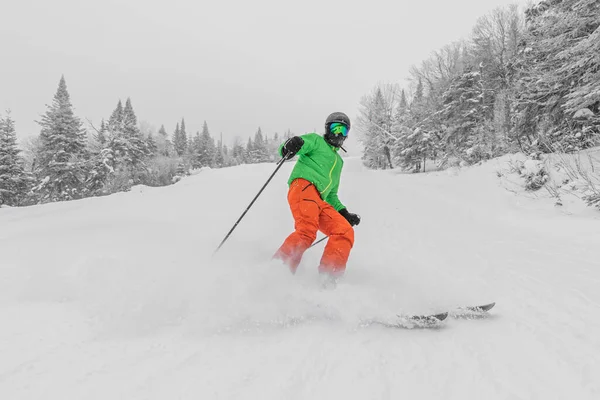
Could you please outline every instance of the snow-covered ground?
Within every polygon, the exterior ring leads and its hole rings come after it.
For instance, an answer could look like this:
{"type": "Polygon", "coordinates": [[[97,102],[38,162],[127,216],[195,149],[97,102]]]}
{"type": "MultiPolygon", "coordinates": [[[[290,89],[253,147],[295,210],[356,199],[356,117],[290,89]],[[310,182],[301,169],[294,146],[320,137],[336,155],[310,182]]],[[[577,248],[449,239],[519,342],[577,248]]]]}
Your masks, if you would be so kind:
{"type": "Polygon", "coordinates": [[[362,217],[345,280],[334,290],[320,290],[316,269],[323,245],[308,250],[296,277],[268,260],[293,227],[286,201],[286,181],[293,164],[285,164],[222,248],[214,257],[214,250],[272,172],[274,163],[203,171],[172,186],[160,188],[135,187],[131,192],[78,201],[0,210],[0,399],[485,399],[600,399],[600,213],[588,207],[567,213],[548,198],[531,198],[505,189],[496,172],[506,167],[505,158],[467,169],[414,175],[364,169],[357,158],[347,159],[339,198],[362,217]],[[450,319],[438,330],[406,330],[360,325],[362,319],[387,318],[395,314],[428,312],[497,301],[487,320],[450,319]]]}

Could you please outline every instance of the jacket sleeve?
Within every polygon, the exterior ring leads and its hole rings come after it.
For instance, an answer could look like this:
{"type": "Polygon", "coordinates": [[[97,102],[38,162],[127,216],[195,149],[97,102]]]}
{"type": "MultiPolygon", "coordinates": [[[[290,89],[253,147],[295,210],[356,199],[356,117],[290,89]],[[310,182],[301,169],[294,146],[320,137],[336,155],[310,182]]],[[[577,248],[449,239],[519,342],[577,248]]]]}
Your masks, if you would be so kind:
{"type": "MultiPolygon", "coordinates": [[[[308,133],[310,134],[299,135],[304,141],[302,148],[298,151],[297,155],[309,154],[316,148],[319,135],[315,133],[308,133]]],[[[287,142],[287,140],[281,144],[278,149],[278,153],[282,158],[282,151],[283,147],[287,142]]]]}

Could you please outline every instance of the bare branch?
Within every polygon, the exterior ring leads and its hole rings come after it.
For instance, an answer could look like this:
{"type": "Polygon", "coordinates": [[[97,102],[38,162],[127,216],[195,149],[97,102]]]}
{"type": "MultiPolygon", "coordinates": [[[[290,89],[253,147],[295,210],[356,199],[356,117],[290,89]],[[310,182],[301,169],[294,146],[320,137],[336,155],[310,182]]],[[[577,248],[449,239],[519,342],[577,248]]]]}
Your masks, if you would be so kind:
{"type": "Polygon", "coordinates": [[[88,123],[91,127],[93,129],[99,134],[100,134],[100,131],[97,129],[95,127],[90,119],[86,117],[86,119],[88,123]]]}

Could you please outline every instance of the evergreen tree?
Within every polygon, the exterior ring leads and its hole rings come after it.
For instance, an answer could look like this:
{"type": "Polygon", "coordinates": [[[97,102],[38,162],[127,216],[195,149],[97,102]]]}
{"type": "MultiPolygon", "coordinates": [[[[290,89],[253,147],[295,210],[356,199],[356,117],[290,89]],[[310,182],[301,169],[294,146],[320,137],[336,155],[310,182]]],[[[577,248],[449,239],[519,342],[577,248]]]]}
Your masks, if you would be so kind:
{"type": "MultiPolygon", "coordinates": [[[[127,166],[132,169],[135,176],[145,170],[144,161],[150,154],[147,139],[143,137],[137,123],[137,118],[133,109],[130,98],[127,98],[123,113],[123,135],[127,145],[128,156],[127,159],[127,166]]],[[[137,184],[138,179],[134,177],[134,180],[137,184]]]]}
{"type": "Polygon", "coordinates": [[[401,91],[401,95],[398,110],[399,114],[403,114],[408,109],[408,105],[406,97],[405,91],[403,88],[401,91]]]}
{"type": "Polygon", "coordinates": [[[447,75],[443,75],[438,82],[430,81],[428,94],[425,95],[423,80],[418,77],[416,90],[412,102],[408,106],[405,92],[401,91],[399,102],[395,112],[392,128],[393,135],[397,140],[389,142],[394,159],[395,163],[407,170],[415,172],[425,171],[427,158],[435,158],[439,153],[436,142],[440,135],[440,127],[434,113],[437,109],[437,94],[442,86],[446,85],[447,75]]]}
{"type": "MultiPolygon", "coordinates": [[[[137,184],[143,182],[147,172],[146,161],[150,154],[147,139],[142,135],[130,98],[127,98],[124,108],[120,99],[109,120],[108,129],[110,134],[102,152],[95,156],[102,158],[94,161],[94,168],[101,168],[103,172],[95,171],[93,175],[97,181],[102,177],[109,179],[111,174],[115,174],[115,178],[122,177],[122,182],[127,182],[119,185],[119,190],[129,188],[131,184],[137,184]]],[[[94,187],[100,187],[98,182],[94,187]]]]}
{"type": "Polygon", "coordinates": [[[167,132],[164,126],[165,125],[161,125],[161,128],[159,129],[156,143],[158,152],[162,155],[165,156],[169,156],[169,147],[170,141],[169,141],[167,132]]]}
{"type": "Polygon", "coordinates": [[[114,153],[109,142],[109,146],[103,148],[96,152],[93,152],[88,164],[87,173],[85,180],[86,194],[92,196],[111,194],[107,187],[108,182],[114,177],[115,171],[114,167],[116,164],[114,157],[114,153]]]}
{"type": "Polygon", "coordinates": [[[473,29],[469,60],[466,56],[464,60],[465,65],[479,66],[483,98],[483,102],[486,108],[486,123],[494,119],[498,137],[493,138],[495,142],[504,142],[508,137],[511,130],[511,113],[513,109],[514,87],[512,72],[518,56],[519,44],[522,40],[524,29],[524,18],[518,10],[517,5],[513,4],[507,7],[501,7],[494,10],[489,14],[480,18],[473,29]]]}
{"type": "Polygon", "coordinates": [[[187,140],[187,136],[184,119],[182,117],[181,125],[178,124],[175,133],[173,141],[176,153],[180,156],[182,156],[186,153],[188,146],[187,140]]]}
{"type": "Polygon", "coordinates": [[[175,127],[175,132],[173,132],[173,148],[175,151],[175,155],[176,153],[179,157],[180,156],[184,154],[180,152],[182,148],[181,139],[179,128],[179,121],[175,127]]]}
{"type": "Polygon", "coordinates": [[[200,145],[198,159],[200,164],[203,166],[213,167],[214,165],[216,153],[216,149],[214,141],[210,134],[206,121],[204,121],[202,132],[200,138],[200,145]]]}
{"type": "Polygon", "coordinates": [[[224,149],[222,141],[222,134],[221,137],[219,141],[218,142],[215,155],[215,167],[219,168],[223,168],[225,165],[225,158],[224,149]]]}
{"type": "Polygon", "coordinates": [[[192,140],[192,146],[191,144],[192,152],[192,168],[197,169],[202,168],[202,156],[201,158],[202,150],[202,139],[198,130],[192,140]]]}
{"type": "Polygon", "coordinates": [[[392,145],[391,151],[395,165],[400,165],[405,168],[409,168],[415,165],[417,160],[412,157],[413,152],[409,150],[413,144],[411,142],[412,126],[404,88],[401,92],[400,100],[393,120],[391,132],[397,140],[392,145]]]}
{"type": "Polygon", "coordinates": [[[107,140],[107,125],[103,118],[101,122],[100,128],[95,138],[98,143],[100,146],[104,146],[106,144],[107,140]]]}
{"type": "Polygon", "coordinates": [[[124,110],[122,105],[121,100],[119,100],[117,106],[110,116],[108,124],[108,129],[112,132],[123,132],[124,120],[124,110]]]}
{"type": "Polygon", "coordinates": [[[147,146],[148,154],[150,157],[154,157],[158,152],[158,147],[156,142],[151,132],[148,136],[147,141],[147,146]]]}
{"type": "Polygon", "coordinates": [[[268,152],[266,138],[263,137],[261,128],[259,127],[254,137],[254,141],[252,143],[252,147],[250,151],[253,162],[258,163],[264,162],[268,161],[268,152]]]}
{"type": "Polygon", "coordinates": [[[135,136],[139,134],[139,129],[137,125],[137,118],[133,109],[132,104],[130,98],[127,98],[125,106],[122,113],[123,131],[126,137],[130,138],[135,136]]]}
{"type": "MultiPolygon", "coordinates": [[[[119,100],[117,106],[113,111],[106,126],[108,133],[108,135],[105,141],[104,149],[108,149],[104,154],[103,161],[110,161],[110,171],[112,172],[122,163],[122,159],[127,157],[127,150],[128,146],[124,136],[124,111],[121,100],[119,100]]],[[[101,183],[92,185],[96,187],[100,187],[101,183]]],[[[98,173],[93,174],[98,177],[98,173]]]]}
{"type": "Polygon", "coordinates": [[[413,104],[415,105],[422,104],[424,99],[424,91],[422,79],[419,79],[418,82],[414,97],[412,103],[413,104]]]}
{"type": "Polygon", "coordinates": [[[84,191],[82,184],[84,172],[83,168],[84,164],[83,160],[86,152],[85,134],[82,123],[74,114],[64,76],[62,76],[53,101],[39,123],[42,127],[40,137],[41,146],[37,158],[35,173],[40,182],[34,190],[40,195],[42,201],[68,200],[83,197],[84,191]]]}
{"type": "Polygon", "coordinates": [[[17,147],[17,140],[14,121],[12,119],[9,112],[4,118],[0,118],[0,205],[5,204],[12,206],[16,206],[21,205],[26,195],[27,189],[32,180],[25,171],[23,165],[23,161],[20,156],[20,151],[17,147]]]}
{"type": "Polygon", "coordinates": [[[240,138],[236,137],[234,141],[234,144],[231,153],[232,158],[232,162],[234,165],[238,165],[243,163],[245,162],[244,158],[244,154],[245,150],[240,138]]]}
{"type": "Polygon", "coordinates": [[[183,117],[182,120],[180,127],[180,133],[181,143],[183,150],[184,155],[187,152],[188,148],[188,141],[184,118],[183,120],[183,117]]]}
{"type": "Polygon", "coordinates": [[[527,11],[527,27],[522,54],[517,67],[517,130],[520,134],[516,138],[523,148],[522,138],[527,139],[526,145],[533,145],[546,152],[555,151],[575,151],[595,145],[600,128],[600,120],[597,116],[578,120],[575,116],[581,109],[584,114],[593,115],[598,113],[600,106],[600,62],[597,55],[600,50],[600,3],[596,0],[565,0],[563,1],[543,1],[527,11]]]}
{"type": "Polygon", "coordinates": [[[252,142],[252,138],[249,138],[247,144],[246,148],[244,152],[244,163],[253,164],[251,163],[256,163],[256,161],[254,157],[254,147],[252,142]]]}
{"type": "Polygon", "coordinates": [[[443,107],[440,112],[441,116],[448,128],[446,132],[447,137],[446,140],[457,152],[462,154],[469,149],[476,129],[485,119],[486,115],[486,109],[483,99],[483,94],[481,88],[481,76],[479,72],[472,72],[468,70],[453,81],[449,88],[443,95],[443,107]]]}
{"type": "Polygon", "coordinates": [[[385,97],[382,88],[378,87],[371,96],[366,97],[362,102],[362,108],[360,112],[359,123],[362,133],[361,141],[364,146],[363,158],[365,165],[371,168],[385,168],[389,166],[389,161],[385,150],[392,142],[391,132],[392,128],[392,112],[393,106],[389,92],[385,97]]]}

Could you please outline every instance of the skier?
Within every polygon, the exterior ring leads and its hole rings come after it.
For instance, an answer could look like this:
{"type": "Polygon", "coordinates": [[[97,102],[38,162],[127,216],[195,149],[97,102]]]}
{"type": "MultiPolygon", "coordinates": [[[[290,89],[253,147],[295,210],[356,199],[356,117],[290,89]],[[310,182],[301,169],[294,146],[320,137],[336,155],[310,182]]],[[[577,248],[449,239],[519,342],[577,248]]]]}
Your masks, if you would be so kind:
{"type": "Polygon", "coordinates": [[[318,268],[326,281],[336,282],[344,273],[351,249],[354,243],[354,226],[360,224],[360,217],[356,214],[350,213],[338,198],[338,190],[343,161],[338,153],[348,135],[351,125],[347,114],[335,111],[326,118],[324,135],[313,133],[293,137],[279,146],[279,152],[282,157],[291,158],[297,154],[299,157],[289,178],[288,202],[295,222],[295,231],[288,236],[273,257],[282,261],[295,273],[304,253],[316,239],[318,229],[329,237],[318,268]]]}

